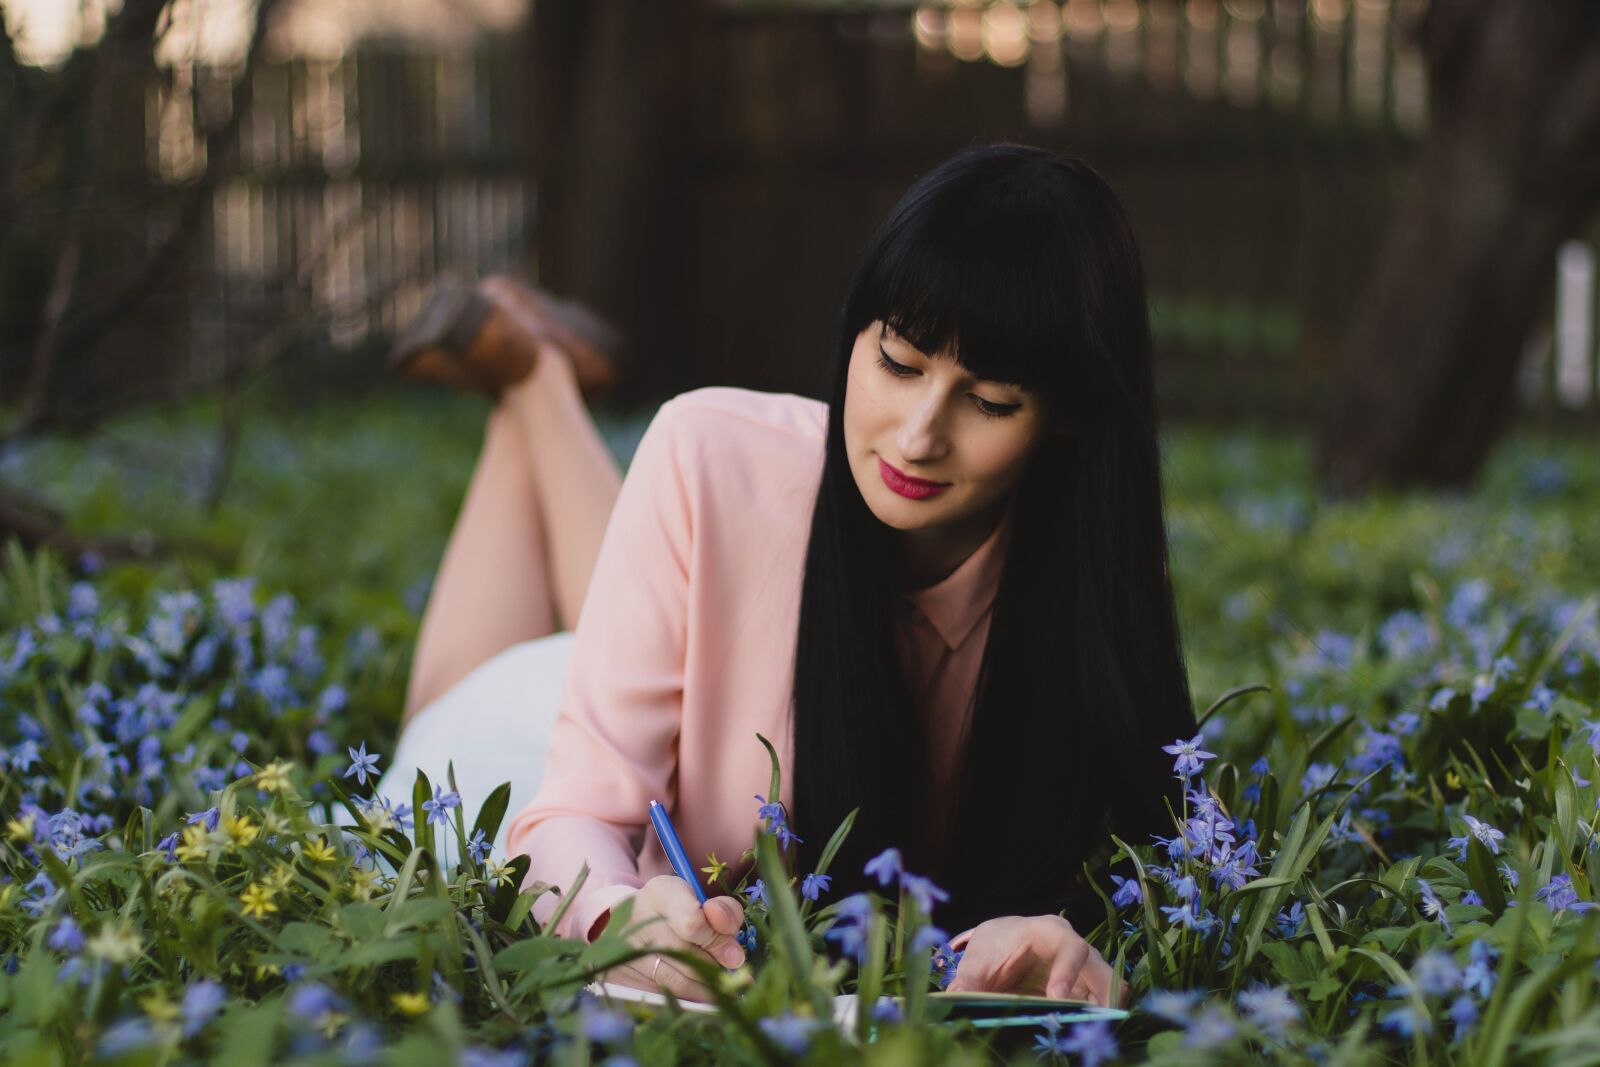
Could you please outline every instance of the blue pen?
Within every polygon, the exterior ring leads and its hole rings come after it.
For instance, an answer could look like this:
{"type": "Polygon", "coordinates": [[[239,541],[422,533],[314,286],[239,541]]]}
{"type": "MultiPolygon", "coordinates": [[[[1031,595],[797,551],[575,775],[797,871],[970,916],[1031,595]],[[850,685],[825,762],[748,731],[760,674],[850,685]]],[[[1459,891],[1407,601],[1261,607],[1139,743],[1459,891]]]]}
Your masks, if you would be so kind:
{"type": "Polygon", "coordinates": [[[652,799],[649,805],[649,816],[664,850],[675,873],[691,885],[701,905],[705,904],[708,898],[697,878],[668,813],[664,806],[652,799]]]}

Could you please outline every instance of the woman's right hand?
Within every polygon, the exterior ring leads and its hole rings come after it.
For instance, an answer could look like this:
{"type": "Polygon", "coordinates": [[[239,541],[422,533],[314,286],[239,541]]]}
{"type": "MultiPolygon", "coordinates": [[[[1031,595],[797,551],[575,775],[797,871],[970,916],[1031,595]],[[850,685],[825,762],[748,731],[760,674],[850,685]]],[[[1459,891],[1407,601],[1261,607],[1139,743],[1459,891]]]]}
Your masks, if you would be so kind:
{"type": "MultiPolygon", "coordinates": [[[[648,921],[648,925],[634,931],[627,939],[636,946],[668,948],[697,954],[718,967],[738,967],[746,957],[736,938],[744,920],[744,907],[734,896],[713,897],[702,906],[688,883],[675,875],[662,875],[649,879],[634,896],[629,928],[648,921]]],[[[713,995],[697,974],[675,960],[651,954],[613,968],[603,976],[606,982],[653,991],[669,991],[679,999],[709,1002],[713,995]]]]}

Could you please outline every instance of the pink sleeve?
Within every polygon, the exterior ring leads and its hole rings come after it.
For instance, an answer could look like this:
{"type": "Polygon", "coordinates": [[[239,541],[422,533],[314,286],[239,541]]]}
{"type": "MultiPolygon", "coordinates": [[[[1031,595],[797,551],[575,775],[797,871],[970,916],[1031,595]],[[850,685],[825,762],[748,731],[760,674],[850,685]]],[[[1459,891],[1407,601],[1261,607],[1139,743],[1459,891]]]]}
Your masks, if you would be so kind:
{"type": "MultiPolygon", "coordinates": [[[[570,652],[561,707],[553,727],[544,775],[534,799],[515,816],[507,831],[508,853],[531,855],[528,878],[567,887],[585,862],[591,872],[555,933],[583,940],[613,905],[643,884],[637,864],[651,798],[672,807],[685,668],[687,599],[691,537],[688,474],[681,465],[676,434],[678,410],[670,399],[653,418],[639,442],[603,538],[570,652]]],[[[532,914],[544,925],[560,903],[553,893],[538,900],[532,914]]]]}

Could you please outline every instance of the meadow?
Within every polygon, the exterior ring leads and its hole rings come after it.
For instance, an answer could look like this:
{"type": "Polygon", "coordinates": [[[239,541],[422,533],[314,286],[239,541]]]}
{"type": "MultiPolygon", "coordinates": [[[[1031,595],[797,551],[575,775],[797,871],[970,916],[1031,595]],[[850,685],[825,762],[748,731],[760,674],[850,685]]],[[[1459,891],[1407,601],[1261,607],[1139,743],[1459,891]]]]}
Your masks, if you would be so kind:
{"type": "MultiPolygon", "coordinates": [[[[160,551],[149,563],[7,551],[0,586],[0,1048],[4,1062],[611,1063],[1114,1063],[1499,1064],[1600,1062],[1600,835],[1599,456],[1584,441],[1523,434],[1506,444],[1473,492],[1332,500],[1315,492],[1305,442],[1281,431],[1172,430],[1166,440],[1169,529],[1185,644],[1202,731],[1169,749],[1187,797],[1166,839],[1105,842],[1104,922],[1084,934],[1128,979],[1132,1014],[1123,1022],[1053,1020],[1027,1031],[977,1031],[927,1000],[961,965],[936,925],[939,888],[886,853],[875,860],[880,892],[832,900],[826,870],[793,870],[782,807],[763,805],[752,875],[725,888],[749,901],[751,966],[720,987],[720,1017],[609,1008],[581,991],[592,974],[630,956],[614,924],[590,946],[544,935],[529,913],[543,886],[518,891],[527,862],[487,848],[505,811],[462,812],[450,783],[418,782],[412,797],[372,798],[372,783],[392,748],[418,614],[478,445],[483,405],[468,398],[384,391],[301,404],[251,395],[236,454],[219,460],[215,409],[203,404],[123,421],[91,441],[46,441],[0,458],[0,478],[50,493],[83,533],[146,536],[160,551]],[[854,992],[864,1007],[849,1026],[830,1022],[828,997],[854,992]],[[358,826],[331,827],[334,806],[346,806],[358,826]]],[[[625,463],[650,411],[603,415],[602,434],[625,463]]]]}

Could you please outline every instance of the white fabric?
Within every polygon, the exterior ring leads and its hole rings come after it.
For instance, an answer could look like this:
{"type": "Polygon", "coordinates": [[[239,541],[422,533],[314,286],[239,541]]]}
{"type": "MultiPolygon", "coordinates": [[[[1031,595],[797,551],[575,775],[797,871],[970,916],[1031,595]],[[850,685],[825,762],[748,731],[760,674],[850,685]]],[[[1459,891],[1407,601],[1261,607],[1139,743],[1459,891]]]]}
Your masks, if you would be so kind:
{"type": "MultiPolygon", "coordinates": [[[[494,841],[494,858],[505,859],[506,831],[512,817],[532,800],[542,778],[551,730],[560,705],[572,632],[563,631],[514,645],[493,656],[417,712],[403,730],[393,754],[380,762],[383,773],[374,790],[396,806],[411,803],[417,769],[423,770],[432,784],[449,788],[448,768],[452,760],[468,833],[490,793],[503,782],[511,782],[509,802],[494,841]]],[[[338,825],[354,825],[353,819],[341,804],[334,808],[338,825]]],[[[362,793],[353,778],[341,785],[362,793]]],[[[417,810],[412,816],[420,822],[427,814],[417,810]]]]}

